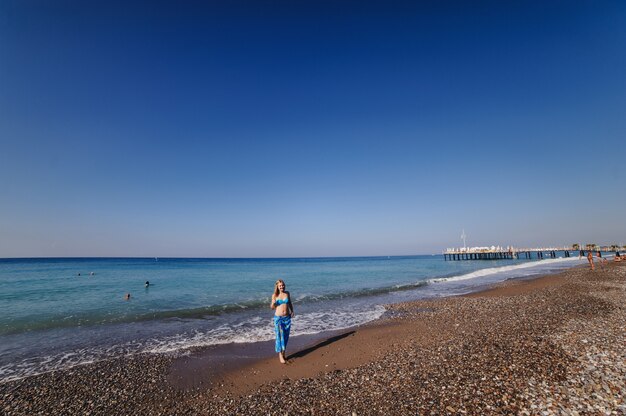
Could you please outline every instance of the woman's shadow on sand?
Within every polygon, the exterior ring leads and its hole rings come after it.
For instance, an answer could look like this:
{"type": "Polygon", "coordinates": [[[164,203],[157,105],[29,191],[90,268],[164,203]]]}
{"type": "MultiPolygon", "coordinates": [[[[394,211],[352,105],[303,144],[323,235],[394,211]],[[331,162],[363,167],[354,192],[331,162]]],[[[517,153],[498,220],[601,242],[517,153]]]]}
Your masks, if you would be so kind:
{"type": "Polygon", "coordinates": [[[307,355],[320,348],[324,347],[333,343],[349,336],[355,333],[357,331],[349,331],[349,332],[332,337],[325,340],[308,348],[301,350],[286,357],[288,359],[301,358],[307,355]]]}

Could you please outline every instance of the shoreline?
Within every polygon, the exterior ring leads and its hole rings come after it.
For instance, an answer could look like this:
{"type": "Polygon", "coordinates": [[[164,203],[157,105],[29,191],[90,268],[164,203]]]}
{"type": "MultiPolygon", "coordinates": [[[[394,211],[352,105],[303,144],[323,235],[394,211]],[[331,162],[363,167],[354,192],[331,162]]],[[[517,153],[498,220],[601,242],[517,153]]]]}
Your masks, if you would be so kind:
{"type": "MultiPolygon", "coordinates": [[[[215,318],[193,315],[191,320],[187,321],[183,310],[172,319],[155,319],[156,315],[146,314],[151,319],[131,319],[112,322],[106,326],[85,324],[77,326],[69,321],[67,328],[74,328],[67,338],[57,336],[64,331],[65,319],[55,319],[56,324],[47,331],[30,331],[10,333],[7,341],[8,355],[4,355],[3,365],[0,369],[0,383],[57,370],[61,370],[99,361],[114,359],[121,354],[161,353],[171,355],[192,353],[201,349],[223,346],[238,349],[241,344],[273,339],[273,328],[264,321],[266,305],[263,301],[262,306],[248,305],[242,309],[237,303],[229,304],[232,313],[219,314],[215,318]],[[110,331],[116,334],[109,343],[106,333],[110,331]],[[179,319],[183,322],[183,327],[172,323],[179,319]]],[[[504,280],[533,278],[546,273],[555,273],[564,266],[571,267],[573,263],[553,264],[555,259],[538,262],[522,262],[518,264],[477,264],[480,268],[445,274],[414,283],[395,285],[388,284],[380,290],[347,291],[348,296],[329,297],[310,302],[305,298],[297,309],[301,312],[294,323],[293,345],[297,345],[295,340],[304,335],[309,339],[319,339],[337,332],[360,327],[376,320],[386,313],[385,305],[413,300],[454,296],[478,291],[504,280]],[[323,311],[338,308],[340,320],[323,311]],[[517,270],[529,268],[530,272],[517,270]],[[321,315],[322,319],[311,319],[321,315]]],[[[268,356],[272,355],[273,348],[268,348],[268,356]]],[[[558,258],[558,263],[568,259],[558,258]]],[[[217,311],[224,307],[213,307],[217,311]]]]}
{"type": "MultiPolygon", "coordinates": [[[[273,353],[272,342],[234,346],[204,347],[186,357],[131,356],[30,377],[0,385],[5,414],[25,414],[38,412],[93,413],[212,413],[218,410],[226,413],[276,413],[271,404],[277,387],[288,404],[279,410],[296,413],[311,412],[333,414],[338,412],[376,413],[389,401],[401,406],[385,410],[394,414],[435,412],[478,414],[498,409],[500,412],[521,412],[523,410],[535,415],[536,409],[552,409],[547,400],[566,407],[575,401],[572,394],[563,394],[569,387],[556,388],[543,401],[537,400],[542,394],[529,395],[534,386],[558,384],[568,379],[576,367],[578,350],[568,350],[569,343],[560,346],[558,337],[572,322],[581,321],[587,327],[601,332],[602,328],[590,324],[594,319],[605,319],[605,327],[614,329],[608,336],[624,340],[623,322],[612,322],[625,313],[618,305],[625,300],[626,265],[615,263],[593,273],[581,266],[551,275],[505,281],[471,294],[390,305],[382,319],[334,334],[291,339],[287,365],[281,366],[273,353]],[[610,302],[590,294],[601,290],[604,298],[616,298],[610,302]],[[265,358],[258,350],[268,348],[272,356],[265,358]],[[392,400],[380,392],[394,392],[392,400]],[[238,365],[229,365],[228,354],[238,365]]],[[[594,384],[594,396],[583,389],[580,400],[590,405],[626,412],[622,395],[624,378],[594,384]],[[595,384],[598,384],[603,394],[595,392],[595,384]]],[[[603,353],[620,354],[610,350],[614,345],[604,347],[587,339],[582,347],[609,348],[603,353]]],[[[625,360],[613,371],[624,371],[625,360]]]]}
{"type": "MultiPolygon", "coordinates": [[[[373,359],[373,355],[363,351],[355,357],[341,357],[319,371],[315,365],[307,365],[307,370],[293,371],[289,369],[284,372],[273,368],[277,359],[273,348],[274,340],[246,343],[233,343],[194,348],[188,355],[174,359],[168,380],[175,388],[185,390],[209,386],[223,394],[241,395],[265,382],[284,376],[291,378],[301,378],[314,376],[323,373],[344,369],[373,359]],[[242,374],[249,369],[254,374],[264,374],[260,377],[252,376],[238,377],[238,373],[242,374]],[[261,366],[264,370],[256,370],[257,366],[261,366]]],[[[410,304],[416,302],[425,302],[458,297],[493,297],[520,294],[524,290],[533,290],[562,282],[561,274],[566,274],[569,270],[587,267],[583,265],[577,265],[563,271],[546,275],[535,275],[488,284],[475,291],[459,295],[452,295],[441,298],[427,298],[406,302],[385,305],[386,311],[383,316],[358,326],[313,334],[297,335],[290,339],[287,366],[292,358],[302,358],[301,350],[307,350],[307,355],[324,345],[334,342],[358,332],[378,332],[381,326],[387,326],[394,318],[394,305],[410,304]]]]}
{"type": "MultiPolygon", "coordinates": [[[[515,278],[487,285],[469,293],[438,298],[428,298],[385,305],[386,311],[382,317],[358,326],[334,331],[327,331],[315,334],[296,336],[290,340],[287,366],[279,365],[273,349],[273,341],[265,341],[252,343],[229,344],[199,348],[188,356],[174,359],[169,379],[176,388],[193,389],[202,386],[209,386],[220,394],[239,396],[243,395],[265,383],[278,380],[285,377],[292,380],[318,376],[322,374],[354,367],[376,359],[380,354],[373,353],[370,345],[366,348],[360,348],[363,342],[383,337],[392,338],[397,332],[404,333],[406,328],[397,329],[395,309],[416,303],[430,303],[447,299],[511,296],[563,283],[562,275],[573,269],[586,267],[579,265],[554,274],[515,278]],[[333,348],[331,344],[348,337],[355,339],[345,340],[346,346],[333,348]],[[322,367],[317,362],[325,362],[324,355],[330,355],[334,358],[322,367]],[[329,345],[330,352],[315,352],[319,349],[329,345]],[[311,354],[303,366],[300,359],[311,354]],[[294,360],[298,360],[297,369],[289,366],[295,364],[294,360]],[[223,360],[219,363],[215,363],[216,356],[223,360]],[[208,364],[216,364],[216,367],[209,368],[208,364]],[[304,349],[306,354],[300,353],[304,349]]],[[[428,313],[434,309],[425,307],[421,313],[428,313]]]]}

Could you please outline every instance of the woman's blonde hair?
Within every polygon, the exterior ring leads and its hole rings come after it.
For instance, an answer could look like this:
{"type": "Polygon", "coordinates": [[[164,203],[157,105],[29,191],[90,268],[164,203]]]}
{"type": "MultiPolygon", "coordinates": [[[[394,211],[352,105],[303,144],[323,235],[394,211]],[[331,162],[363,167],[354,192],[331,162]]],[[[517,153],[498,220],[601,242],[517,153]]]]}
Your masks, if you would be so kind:
{"type": "Polygon", "coordinates": [[[280,289],[279,291],[278,286],[281,282],[284,286],[285,285],[284,281],[281,279],[279,279],[275,282],[274,295],[276,298],[280,293],[280,289]]]}

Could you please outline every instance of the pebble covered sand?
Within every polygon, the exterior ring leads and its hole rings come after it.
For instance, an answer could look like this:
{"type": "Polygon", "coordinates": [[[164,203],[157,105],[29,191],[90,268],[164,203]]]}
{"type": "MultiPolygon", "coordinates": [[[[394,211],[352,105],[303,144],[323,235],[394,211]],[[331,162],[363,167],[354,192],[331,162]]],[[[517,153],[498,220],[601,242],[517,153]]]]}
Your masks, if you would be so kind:
{"type": "MultiPolygon", "coordinates": [[[[376,324],[382,326],[397,325],[401,333],[379,358],[355,367],[323,373],[315,377],[282,380],[258,386],[244,394],[236,395],[209,388],[181,390],[169,385],[167,376],[172,359],[164,356],[145,356],[125,357],[0,384],[1,410],[6,415],[59,414],[292,414],[355,415],[367,414],[474,415],[497,414],[546,415],[626,415],[626,263],[608,265],[593,272],[585,268],[575,268],[562,273],[554,283],[518,293],[449,298],[392,305],[388,318],[376,324]]],[[[525,285],[514,281],[505,285],[525,285]]]]}

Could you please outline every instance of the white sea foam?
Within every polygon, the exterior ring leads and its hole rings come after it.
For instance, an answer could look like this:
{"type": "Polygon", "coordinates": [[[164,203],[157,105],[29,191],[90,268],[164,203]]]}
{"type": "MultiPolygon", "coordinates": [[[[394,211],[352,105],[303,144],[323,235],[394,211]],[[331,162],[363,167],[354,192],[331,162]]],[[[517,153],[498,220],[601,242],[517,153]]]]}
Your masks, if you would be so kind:
{"type": "MultiPolygon", "coordinates": [[[[156,353],[177,353],[195,347],[200,347],[219,344],[255,342],[272,340],[274,336],[273,324],[271,319],[256,317],[247,322],[243,322],[233,325],[223,325],[207,331],[198,331],[190,336],[183,336],[179,335],[167,338],[151,340],[146,347],[143,352],[156,353]]],[[[383,306],[378,305],[366,310],[359,311],[347,310],[334,310],[330,312],[315,312],[297,315],[292,321],[293,335],[306,335],[329,331],[339,330],[360,325],[380,318],[386,310],[383,306]]]]}
{"type": "Polygon", "coordinates": [[[561,258],[547,259],[530,262],[526,262],[514,265],[488,268],[457,276],[442,278],[429,279],[428,282],[433,283],[457,281],[461,281],[503,273],[519,274],[515,277],[531,275],[542,272],[543,270],[551,268],[555,266],[562,266],[569,267],[576,264],[585,262],[585,259],[578,259],[578,257],[561,258]],[[531,273],[514,273],[526,269],[531,273]]]}
{"type": "MultiPolygon", "coordinates": [[[[65,369],[121,356],[126,356],[144,353],[185,355],[192,348],[221,344],[266,341],[274,339],[274,331],[271,316],[247,317],[244,321],[223,324],[214,328],[141,341],[133,341],[106,347],[97,347],[78,349],[74,351],[29,358],[18,362],[8,363],[0,367],[0,382],[6,382],[61,369],[65,369]]],[[[386,310],[381,306],[373,306],[362,310],[334,310],[330,312],[311,312],[296,315],[292,322],[292,335],[304,335],[343,329],[360,325],[379,318],[386,310]]]]}

